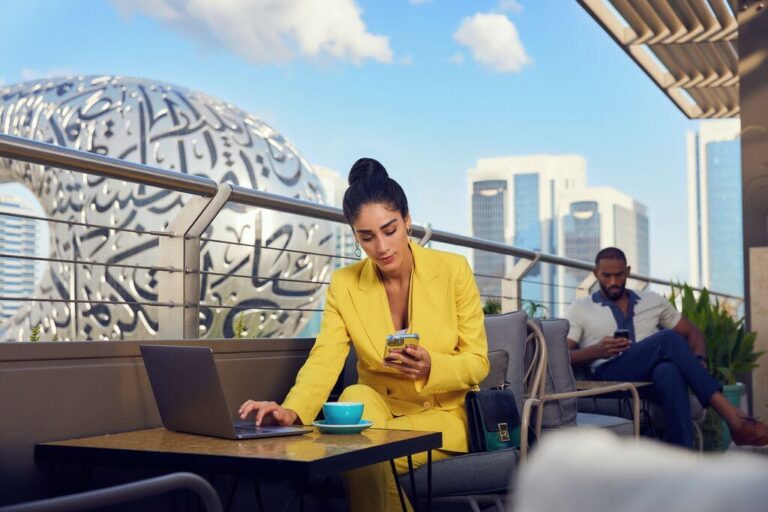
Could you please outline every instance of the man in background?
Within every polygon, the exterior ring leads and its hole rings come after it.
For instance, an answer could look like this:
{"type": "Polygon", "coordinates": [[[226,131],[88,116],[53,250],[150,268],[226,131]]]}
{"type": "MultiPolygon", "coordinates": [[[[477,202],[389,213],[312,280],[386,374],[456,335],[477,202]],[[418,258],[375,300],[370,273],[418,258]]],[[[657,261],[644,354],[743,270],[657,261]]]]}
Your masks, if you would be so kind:
{"type": "Polygon", "coordinates": [[[610,381],[653,381],[654,387],[653,400],[661,405],[665,418],[665,440],[670,443],[690,447],[694,444],[688,393],[689,386],[703,406],[712,406],[725,421],[736,444],[761,446],[768,445],[768,425],[748,417],[725,398],[720,385],[706,370],[706,345],[702,333],[661,295],[650,291],[626,289],[626,281],[630,271],[624,253],[618,248],[611,247],[601,250],[596,256],[594,273],[601,288],[590,296],[576,299],[565,314],[570,323],[568,338],[572,366],[588,364],[595,379],[610,381]]]}

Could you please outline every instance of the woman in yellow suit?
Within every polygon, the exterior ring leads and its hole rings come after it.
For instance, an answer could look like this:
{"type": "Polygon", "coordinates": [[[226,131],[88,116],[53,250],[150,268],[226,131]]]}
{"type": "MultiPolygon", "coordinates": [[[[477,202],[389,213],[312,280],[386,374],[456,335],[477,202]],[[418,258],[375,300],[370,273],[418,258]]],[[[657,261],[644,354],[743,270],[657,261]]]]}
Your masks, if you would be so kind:
{"type": "MultiPolygon", "coordinates": [[[[351,342],[357,354],[359,382],[343,390],[340,401],[364,402],[363,418],[372,421],[374,428],[407,429],[442,432],[443,446],[432,455],[437,460],[468,451],[466,416],[464,396],[488,374],[487,344],[479,294],[473,275],[465,258],[458,255],[425,248],[410,242],[411,220],[404,192],[378,161],[366,158],[358,160],[352,167],[343,203],[344,214],[368,258],[336,271],[328,288],[320,332],[306,362],[298,374],[295,384],[282,404],[247,400],[239,410],[242,419],[255,410],[257,426],[264,422],[276,422],[284,425],[312,423],[326,400],[344,365],[351,342]],[[420,334],[420,344],[385,358],[386,335],[403,331],[420,334]]],[[[352,511],[399,510],[400,504],[389,464],[378,464],[346,473],[345,478],[350,507],[352,511]]],[[[426,453],[412,457],[415,466],[426,463],[426,453]]],[[[407,472],[407,462],[399,459],[396,464],[399,473],[407,472]]]]}

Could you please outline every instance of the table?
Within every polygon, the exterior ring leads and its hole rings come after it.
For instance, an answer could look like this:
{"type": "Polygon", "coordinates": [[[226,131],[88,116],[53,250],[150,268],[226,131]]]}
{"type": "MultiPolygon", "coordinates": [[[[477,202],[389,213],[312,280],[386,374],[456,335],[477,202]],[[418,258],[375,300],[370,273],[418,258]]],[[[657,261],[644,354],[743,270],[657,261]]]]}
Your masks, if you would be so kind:
{"type": "MultiPolygon", "coordinates": [[[[35,448],[35,461],[51,463],[51,479],[57,463],[194,471],[257,477],[262,476],[297,481],[304,485],[312,478],[319,478],[389,460],[394,473],[394,458],[408,457],[412,490],[416,492],[411,460],[412,453],[428,452],[427,477],[427,508],[431,509],[431,451],[442,446],[442,433],[383,429],[367,429],[360,434],[350,435],[321,434],[317,429],[306,435],[245,440],[229,440],[174,432],[161,428],[153,429],[37,444],[35,448]]],[[[396,478],[402,506],[406,510],[399,482],[396,478]]],[[[299,505],[304,509],[303,485],[299,505]]]]}

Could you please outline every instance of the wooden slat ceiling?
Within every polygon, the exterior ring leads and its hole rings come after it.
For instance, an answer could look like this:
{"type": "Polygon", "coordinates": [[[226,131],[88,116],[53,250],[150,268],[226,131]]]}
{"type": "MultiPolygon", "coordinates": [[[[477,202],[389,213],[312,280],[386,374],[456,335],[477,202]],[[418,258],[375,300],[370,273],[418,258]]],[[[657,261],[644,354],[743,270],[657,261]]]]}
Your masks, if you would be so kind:
{"type": "Polygon", "coordinates": [[[739,90],[737,40],[736,0],[578,0],[590,14],[637,63],[689,118],[722,118],[739,116],[739,90]]]}

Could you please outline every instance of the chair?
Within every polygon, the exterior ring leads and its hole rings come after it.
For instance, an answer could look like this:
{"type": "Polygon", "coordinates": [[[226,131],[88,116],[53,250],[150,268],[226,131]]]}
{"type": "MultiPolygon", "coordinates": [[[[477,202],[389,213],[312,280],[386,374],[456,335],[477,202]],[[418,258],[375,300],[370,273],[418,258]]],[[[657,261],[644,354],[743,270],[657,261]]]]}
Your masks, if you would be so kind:
{"type": "MultiPolygon", "coordinates": [[[[604,414],[612,414],[628,418],[631,413],[625,406],[627,393],[619,393],[603,398],[592,397],[588,399],[578,399],[578,410],[583,413],[604,414]]],[[[664,417],[662,409],[659,405],[648,400],[645,389],[640,389],[641,403],[641,422],[643,426],[643,435],[659,438],[659,430],[664,430],[664,417]]],[[[690,405],[693,429],[698,451],[703,453],[703,436],[701,430],[701,426],[705,420],[707,411],[691,392],[690,397],[690,405]]],[[[573,366],[574,375],[580,380],[592,380],[592,373],[586,365],[573,366]]]]}
{"type": "Polygon", "coordinates": [[[218,495],[211,485],[201,477],[195,474],[184,472],[171,474],[101,489],[14,505],[0,508],[1,512],[44,512],[55,511],[60,512],[89,510],[122,504],[176,490],[187,489],[198,495],[205,511],[216,512],[222,512],[222,506],[218,495]]]}
{"type": "MultiPolygon", "coordinates": [[[[567,339],[569,324],[566,319],[553,319],[545,320],[533,319],[528,322],[528,327],[537,343],[528,347],[540,352],[535,355],[526,355],[527,359],[539,358],[541,367],[546,369],[541,384],[536,388],[537,393],[526,401],[523,411],[523,425],[529,420],[534,412],[535,427],[534,432],[537,439],[544,433],[574,427],[587,427],[608,429],[618,434],[639,436],[640,401],[636,388],[630,383],[619,383],[595,389],[577,391],[571,367],[567,339]],[[590,397],[614,393],[618,391],[628,392],[632,397],[632,421],[620,416],[578,412],[577,401],[579,397],[590,397]]],[[[521,443],[521,456],[523,460],[527,455],[527,440],[521,443]]],[[[523,438],[528,433],[522,430],[523,438]]]]}
{"type": "MultiPolygon", "coordinates": [[[[437,508],[462,508],[478,512],[489,507],[494,507],[500,512],[505,510],[504,500],[510,482],[520,460],[521,447],[484,453],[470,453],[434,462],[432,466],[432,479],[433,505],[437,508]]],[[[533,357],[526,361],[527,346],[534,341],[527,333],[527,314],[523,311],[485,316],[485,325],[488,341],[490,368],[489,374],[481,384],[481,388],[495,387],[505,381],[509,382],[518,403],[518,410],[523,411],[524,396],[531,394],[535,395],[543,374],[538,358],[533,357]]],[[[344,387],[357,382],[356,359],[352,350],[346,363],[343,378],[344,387]]],[[[425,496],[427,485],[427,472],[425,467],[420,467],[414,473],[417,496],[425,496]]],[[[410,480],[406,474],[399,478],[406,493],[413,499],[413,491],[410,480]]]]}

